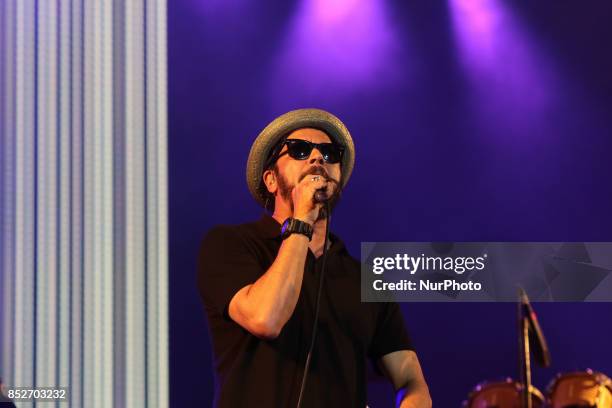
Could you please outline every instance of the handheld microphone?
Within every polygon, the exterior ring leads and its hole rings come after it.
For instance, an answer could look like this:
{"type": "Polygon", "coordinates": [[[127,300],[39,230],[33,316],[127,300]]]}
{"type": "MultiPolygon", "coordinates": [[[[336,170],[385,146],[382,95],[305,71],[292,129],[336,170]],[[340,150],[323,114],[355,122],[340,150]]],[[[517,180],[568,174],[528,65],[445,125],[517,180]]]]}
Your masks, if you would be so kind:
{"type": "Polygon", "coordinates": [[[329,198],[327,195],[326,188],[322,188],[317,190],[316,190],[314,194],[313,199],[315,203],[325,203],[329,198]]]}

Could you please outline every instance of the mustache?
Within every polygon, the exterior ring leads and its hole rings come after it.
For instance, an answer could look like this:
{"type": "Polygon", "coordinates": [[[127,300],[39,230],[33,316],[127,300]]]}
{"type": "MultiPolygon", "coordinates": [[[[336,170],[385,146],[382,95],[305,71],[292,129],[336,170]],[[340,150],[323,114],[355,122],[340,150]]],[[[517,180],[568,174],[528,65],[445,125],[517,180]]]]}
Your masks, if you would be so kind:
{"type": "MultiPolygon", "coordinates": [[[[321,176],[325,177],[325,181],[333,183],[338,187],[340,185],[340,181],[333,178],[329,176],[329,175],[323,166],[313,166],[302,173],[298,182],[302,181],[306,176],[321,176]]],[[[336,195],[340,192],[336,190],[336,195]]]]}
{"type": "Polygon", "coordinates": [[[330,177],[324,167],[320,166],[312,166],[301,174],[299,181],[302,181],[306,176],[311,175],[318,175],[322,176],[328,181],[335,182],[333,183],[338,184],[338,181],[330,177]]]}

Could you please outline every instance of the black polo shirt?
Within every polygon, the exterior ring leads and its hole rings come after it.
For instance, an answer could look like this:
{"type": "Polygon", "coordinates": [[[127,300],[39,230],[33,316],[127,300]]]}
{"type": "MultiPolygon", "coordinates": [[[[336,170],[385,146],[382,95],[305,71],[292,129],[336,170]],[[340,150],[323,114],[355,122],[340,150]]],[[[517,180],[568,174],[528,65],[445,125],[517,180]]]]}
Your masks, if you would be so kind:
{"type": "MultiPolygon", "coordinates": [[[[207,313],[214,354],[217,387],[215,397],[215,407],[296,407],[312,330],[316,295],[322,260],[308,251],[301,291],[294,313],[275,339],[265,340],[257,338],[232,320],[228,314],[228,305],[235,293],[264,274],[276,257],[280,247],[280,226],[274,218],[266,215],[257,222],[234,226],[219,226],[212,229],[203,240],[199,255],[198,287],[207,313]]],[[[319,325],[303,402],[303,407],[366,407],[366,373],[368,357],[375,360],[390,352],[412,348],[398,305],[394,303],[361,303],[360,298],[360,263],[348,253],[344,245],[336,236],[332,235],[327,262],[320,308],[319,325]]]]}

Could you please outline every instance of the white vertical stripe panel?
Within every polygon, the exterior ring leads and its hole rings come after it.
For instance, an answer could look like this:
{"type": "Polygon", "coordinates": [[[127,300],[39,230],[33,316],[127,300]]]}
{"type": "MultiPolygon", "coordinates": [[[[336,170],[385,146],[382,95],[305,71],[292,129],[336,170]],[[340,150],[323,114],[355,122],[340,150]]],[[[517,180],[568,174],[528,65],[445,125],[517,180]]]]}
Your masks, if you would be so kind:
{"type": "Polygon", "coordinates": [[[44,368],[45,364],[44,358],[49,354],[45,348],[45,343],[42,339],[47,337],[45,324],[47,320],[46,310],[47,312],[46,297],[49,289],[46,282],[49,272],[47,268],[47,249],[44,245],[46,228],[45,209],[47,201],[47,189],[46,180],[43,178],[46,172],[47,155],[45,142],[49,137],[46,120],[45,100],[46,92],[46,76],[48,69],[48,64],[46,60],[48,53],[46,49],[48,36],[47,29],[47,2],[43,2],[38,8],[37,27],[38,35],[36,44],[38,57],[38,61],[36,65],[37,84],[38,88],[35,96],[38,109],[35,118],[38,128],[35,142],[37,146],[36,169],[37,176],[36,181],[37,194],[36,209],[36,248],[37,253],[36,262],[36,315],[36,345],[35,364],[37,368],[35,381],[33,385],[40,384],[46,384],[45,372],[44,368]],[[47,134],[47,138],[39,136],[47,134]]]}
{"type": "MultiPolygon", "coordinates": [[[[46,267],[49,271],[48,282],[48,292],[46,296],[46,305],[48,317],[46,324],[49,338],[43,339],[48,355],[44,357],[47,365],[43,370],[48,378],[40,384],[57,385],[57,369],[58,331],[57,296],[59,243],[57,239],[59,222],[58,217],[58,175],[59,171],[58,156],[58,117],[59,109],[57,96],[59,91],[58,76],[59,61],[57,57],[58,53],[57,43],[59,14],[56,1],[49,1],[48,28],[48,57],[46,61],[38,61],[47,65],[48,69],[47,85],[45,90],[47,105],[40,106],[41,111],[46,111],[47,125],[47,131],[38,133],[38,137],[45,139],[47,159],[47,172],[42,177],[49,176],[46,183],[48,201],[44,204],[46,213],[45,217],[47,222],[45,234],[45,247],[48,251],[48,263],[46,267]]],[[[37,277],[48,272],[44,268],[37,271],[37,277]]],[[[42,336],[37,336],[39,340],[42,336]]]]}
{"type": "Polygon", "coordinates": [[[77,407],[82,406],[81,401],[82,391],[81,384],[82,376],[84,372],[82,364],[82,353],[83,343],[82,339],[83,327],[81,323],[83,314],[82,305],[82,287],[83,283],[81,276],[84,270],[82,262],[84,257],[83,238],[84,230],[82,220],[83,216],[82,195],[82,186],[83,180],[82,168],[84,161],[81,153],[83,145],[82,128],[81,122],[83,101],[81,97],[82,90],[81,83],[82,74],[81,70],[82,60],[81,44],[84,39],[82,35],[82,2],[78,0],[71,0],[72,26],[72,73],[71,80],[72,102],[72,120],[71,124],[72,138],[71,148],[72,168],[72,194],[71,199],[72,207],[71,216],[72,230],[71,253],[72,284],[70,289],[72,298],[71,333],[72,346],[71,347],[70,406],[77,407]]]}
{"type": "Polygon", "coordinates": [[[103,132],[99,140],[103,141],[102,152],[103,175],[101,192],[103,192],[102,209],[102,235],[103,257],[102,262],[103,268],[102,275],[103,279],[101,292],[103,309],[101,325],[103,330],[102,337],[102,349],[103,362],[102,373],[103,377],[101,387],[103,394],[102,406],[113,406],[113,275],[113,122],[113,107],[112,103],[113,91],[113,46],[112,42],[113,30],[113,18],[112,1],[106,1],[101,3],[103,7],[102,24],[102,36],[103,42],[101,52],[101,80],[103,119],[101,128],[103,132]]]}
{"type": "MultiPolygon", "coordinates": [[[[2,29],[15,39],[15,58],[5,65],[3,84],[15,84],[15,96],[7,89],[5,109],[15,109],[16,124],[15,143],[3,137],[3,193],[3,221],[15,221],[2,227],[3,269],[12,271],[2,274],[2,307],[13,319],[3,316],[3,353],[2,368],[9,384],[27,386],[70,385],[71,406],[113,406],[115,350],[125,357],[126,395],[120,406],[168,406],[167,282],[166,55],[166,6],[164,0],[138,0],[123,4],[109,0],[57,0],[51,1],[13,0],[3,3],[2,29]],[[125,309],[114,310],[114,275],[113,260],[116,248],[113,229],[114,209],[125,211],[125,266],[125,309]],[[125,162],[125,203],[114,202],[114,156],[123,155],[125,162]],[[125,88],[125,124],[114,117],[113,92],[125,88]],[[114,150],[113,125],[125,125],[125,151],[114,150]],[[126,315],[126,334],[114,344],[114,316],[126,315]],[[113,29],[118,23],[125,32],[125,44],[113,44],[113,29]],[[115,46],[125,46],[125,61],[113,61],[115,46]],[[113,76],[118,66],[125,71],[125,81],[118,84],[113,76]],[[122,13],[114,13],[113,4],[122,7],[122,13]],[[125,20],[112,20],[124,12],[125,20]]],[[[0,125],[5,135],[11,127],[9,118],[0,125]]]]}
{"type": "Polygon", "coordinates": [[[8,101],[13,100],[13,86],[16,61],[13,56],[15,35],[14,17],[16,12],[13,2],[9,1],[0,5],[3,10],[3,18],[0,22],[0,50],[4,72],[4,76],[0,80],[3,86],[4,96],[2,119],[0,126],[0,139],[3,148],[1,152],[3,166],[0,178],[2,195],[0,198],[3,202],[3,212],[0,219],[2,254],[0,261],[0,273],[2,296],[0,300],[0,315],[3,320],[2,342],[3,346],[1,360],[0,375],[5,383],[14,384],[14,379],[10,374],[14,372],[12,363],[13,337],[14,294],[13,292],[15,265],[13,240],[15,232],[13,220],[15,219],[16,211],[14,207],[14,199],[15,189],[14,180],[16,175],[14,171],[15,167],[14,146],[13,119],[15,106],[8,101]]]}
{"type": "Polygon", "coordinates": [[[169,330],[168,321],[168,209],[167,192],[168,188],[167,169],[167,80],[167,14],[166,10],[167,4],[166,0],[152,0],[157,11],[156,18],[156,29],[151,34],[156,40],[156,65],[157,85],[152,99],[156,101],[157,108],[156,123],[157,132],[156,136],[158,156],[157,169],[157,184],[159,189],[156,201],[158,206],[157,211],[158,229],[149,232],[157,237],[158,247],[158,266],[159,276],[157,296],[157,302],[159,309],[157,320],[158,324],[158,331],[154,334],[158,340],[158,347],[157,351],[159,362],[157,383],[159,404],[159,408],[165,408],[169,406],[169,349],[168,336],[169,330]]]}
{"type": "MultiPolygon", "coordinates": [[[[0,279],[5,279],[2,283],[2,298],[0,302],[3,312],[1,313],[3,328],[2,348],[0,350],[3,354],[0,374],[7,383],[14,384],[15,378],[14,362],[15,338],[15,332],[14,317],[18,309],[15,296],[16,279],[15,274],[18,261],[15,256],[12,269],[8,269],[9,259],[14,256],[15,250],[11,253],[6,245],[8,240],[15,241],[18,225],[15,221],[15,230],[10,234],[8,228],[3,225],[4,233],[0,234],[3,238],[3,257],[0,261],[0,267],[4,269],[0,274],[0,279]]],[[[16,75],[15,71],[18,62],[14,50],[14,46],[19,36],[15,27],[17,20],[17,6],[12,2],[4,2],[2,6],[4,10],[1,30],[4,42],[3,46],[4,78],[0,79],[4,82],[4,104],[3,123],[0,123],[1,135],[0,139],[3,143],[8,139],[10,134],[14,134],[13,129],[15,122],[13,118],[17,110],[16,75]]],[[[21,186],[17,182],[13,191],[15,202],[21,186]]],[[[7,149],[0,154],[4,154],[4,162],[7,166],[8,154],[14,154],[7,149]]],[[[9,196],[0,197],[0,200],[5,200],[5,211],[8,211],[9,196]]],[[[15,178],[19,176],[17,157],[15,157],[15,178]]],[[[14,221],[20,214],[16,207],[14,213],[14,221]]],[[[4,222],[8,222],[8,217],[2,214],[4,222]]],[[[2,170],[5,176],[8,174],[6,168],[2,170]]]]}
{"type": "Polygon", "coordinates": [[[14,363],[12,376],[15,385],[27,386],[34,383],[33,364],[34,352],[34,267],[35,244],[34,219],[36,210],[34,189],[35,189],[34,123],[35,119],[34,110],[35,95],[34,90],[35,75],[34,0],[15,1],[16,12],[16,44],[15,48],[16,58],[16,94],[15,98],[16,120],[15,138],[21,142],[17,144],[16,157],[17,184],[16,189],[16,208],[15,255],[16,263],[14,271],[15,281],[15,313],[13,317],[15,322],[14,343],[14,363]]]}
{"type": "Polygon", "coordinates": [[[148,404],[154,407],[166,407],[168,403],[168,393],[167,384],[168,380],[167,309],[167,254],[167,233],[166,229],[167,215],[167,201],[164,193],[167,185],[166,168],[167,153],[166,148],[166,52],[165,1],[152,0],[147,2],[147,111],[148,175],[147,182],[148,190],[147,205],[149,217],[148,223],[149,237],[148,255],[149,277],[148,285],[149,301],[149,328],[148,332],[149,346],[149,387],[148,404]]]}
{"type": "Polygon", "coordinates": [[[145,402],[145,383],[146,379],[145,352],[145,310],[143,302],[145,297],[144,264],[145,250],[143,237],[145,237],[144,212],[145,207],[143,182],[144,176],[144,119],[143,115],[144,105],[143,22],[143,9],[144,5],[142,0],[136,0],[125,3],[125,41],[126,51],[125,55],[126,119],[125,141],[126,147],[125,155],[126,189],[126,328],[126,406],[143,406],[145,402]]]}
{"type": "Polygon", "coordinates": [[[95,22],[97,18],[95,11],[95,0],[85,0],[84,5],[84,77],[84,127],[83,131],[84,155],[83,159],[84,173],[84,223],[83,227],[84,239],[84,264],[83,277],[84,281],[83,318],[83,349],[83,369],[84,385],[82,391],[84,406],[93,408],[99,400],[96,387],[96,378],[99,374],[96,362],[96,345],[98,340],[95,335],[95,329],[98,323],[95,319],[96,292],[95,287],[96,268],[95,255],[96,249],[94,200],[96,187],[95,182],[95,143],[96,131],[94,90],[97,85],[95,81],[95,22]]]}
{"type": "Polygon", "coordinates": [[[93,124],[91,128],[85,127],[92,134],[91,142],[93,147],[92,172],[93,183],[92,200],[93,214],[92,227],[93,267],[90,274],[93,291],[93,340],[94,344],[93,369],[92,375],[95,398],[91,407],[95,408],[102,407],[104,396],[102,392],[103,367],[103,336],[102,332],[103,326],[102,306],[103,288],[102,283],[104,279],[103,261],[104,257],[103,250],[102,224],[103,176],[102,172],[103,164],[102,148],[104,135],[103,128],[102,73],[103,69],[102,64],[102,15],[101,8],[104,2],[91,0],[94,18],[92,22],[92,40],[93,44],[92,57],[92,110],[93,124]]]}
{"type": "MultiPolygon", "coordinates": [[[[155,17],[157,12],[155,2],[148,1],[146,9],[146,69],[147,121],[146,125],[147,133],[147,156],[146,160],[147,170],[147,195],[146,199],[147,217],[147,230],[153,232],[158,230],[158,207],[157,203],[158,187],[157,166],[158,162],[157,127],[157,104],[155,92],[157,85],[157,78],[156,74],[157,66],[156,43],[157,39],[155,35],[157,22],[155,17]]],[[[147,319],[148,323],[147,330],[148,347],[147,352],[147,387],[148,393],[147,397],[148,407],[157,408],[159,401],[157,382],[159,370],[158,352],[159,346],[157,334],[159,317],[158,298],[159,274],[158,259],[159,245],[156,234],[147,234],[147,267],[148,271],[147,280],[147,319]]]]}
{"type": "Polygon", "coordinates": [[[54,300],[56,296],[57,261],[56,234],[57,221],[56,217],[57,205],[56,185],[57,181],[57,156],[56,151],[57,117],[57,91],[56,31],[57,17],[56,2],[40,2],[38,24],[39,29],[38,44],[39,57],[38,64],[38,121],[39,127],[37,135],[38,147],[38,170],[37,179],[39,195],[37,205],[38,223],[37,228],[38,234],[37,239],[39,256],[37,260],[37,319],[36,386],[55,386],[55,359],[57,339],[56,326],[56,304],[54,300]]]}
{"type": "Polygon", "coordinates": [[[59,286],[60,284],[59,298],[55,301],[59,302],[59,310],[58,357],[59,371],[58,386],[66,386],[70,385],[69,372],[70,334],[69,330],[70,316],[70,248],[71,244],[70,229],[71,219],[70,196],[71,161],[70,152],[70,86],[71,82],[70,73],[70,5],[68,0],[60,0],[59,32],[60,36],[60,59],[59,63],[60,75],[59,93],[60,101],[59,113],[60,121],[60,132],[58,136],[60,147],[60,176],[59,180],[60,186],[60,243],[59,286]]]}

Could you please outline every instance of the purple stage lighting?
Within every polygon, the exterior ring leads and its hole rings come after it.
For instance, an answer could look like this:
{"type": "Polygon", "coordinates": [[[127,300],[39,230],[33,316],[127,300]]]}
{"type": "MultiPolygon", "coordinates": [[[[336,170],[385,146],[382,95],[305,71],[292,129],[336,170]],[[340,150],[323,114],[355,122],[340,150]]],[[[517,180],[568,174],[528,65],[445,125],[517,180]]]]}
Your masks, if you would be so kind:
{"type": "Polygon", "coordinates": [[[304,96],[311,96],[324,91],[327,95],[346,96],[350,91],[367,87],[384,85],[386,81],[393,81],[395,71],[393,64],[397,44],[384,2],[380,0],[304,0],[298,8],[293,18],[279,54],[275,69],[272,74],[273,92],[286,101],[287,91],[304,96]]]}
{"type": "Polygon", "coordinates": [[[473,69],[484,69],[494,62],[496,41],[503,30],[503,12],[495,0],[450,0],[454,28],[458,44],[462,54],[462,59],[473,69]]]}
{"type": "Polygon", "coordinates": [[[350,13],[360,6],[358,0],[312,0],[312,10],[314,11],[316,19],[323,24],[327,23],[332,24],[350,16],[350,13]]]}
{"type": "Polygon", "coordinates": [[[541,113],[550,108],[554,98],[556,73],[553,66],[532,37],[516,20],[509,9],[499,0],[449,0],[449,3],[459,58],[469,80],[472,84],[474,103],[479,109],[478,116],[484,118],[494,115],[490,123],[503,119],[519,126],[531,126],[541,113]]]}
{"type": "Polygon", "coordinates": [[[230,13],[244,12],[247,7],[253,5],[246,0],[196,0],[197,7],[205,14],[209,14],[217,17],[232,14],[230,13]]]}

